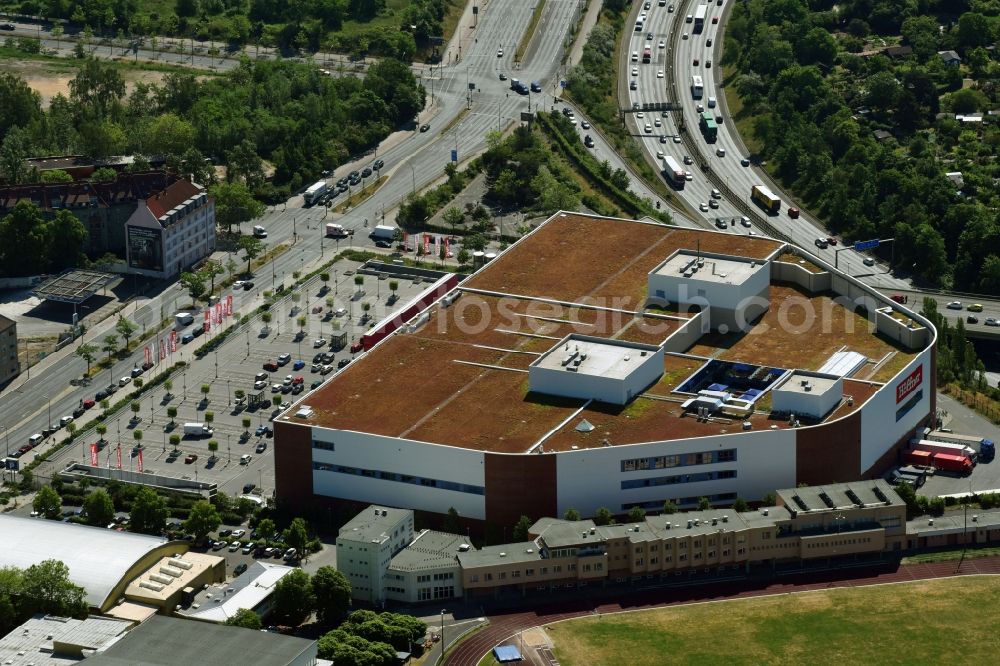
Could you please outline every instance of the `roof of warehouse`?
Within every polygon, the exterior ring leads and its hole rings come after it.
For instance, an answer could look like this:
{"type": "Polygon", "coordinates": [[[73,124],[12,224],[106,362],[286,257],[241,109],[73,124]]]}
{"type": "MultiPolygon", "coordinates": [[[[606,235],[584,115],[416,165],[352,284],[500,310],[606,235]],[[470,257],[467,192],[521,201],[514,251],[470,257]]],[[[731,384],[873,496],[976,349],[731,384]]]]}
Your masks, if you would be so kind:
{"type": "MultiPolygon", "coordinates": [[[[694,313],[644,309],[649,272],[678,250],[698,247],[705,252],[763,260],[777,256],[784,246],[775,240],[568,213],[555,215],[460,285],[457,301],[436,303],[416,329],[391,336],[309,396],[308,403],[315,413],[308,425],[376,434],[485,451],[521,454],[541,444],[546,452],[740,432],[741,423],[721,424],[683,417],[680,402],[670,391],[708,359],[715,358],[816,371],[834,352],[845,348],[863,353],[870,362],[862,372],[896,368],[913,356],[870,332],[867,320],[824,295],[812,295],[786,283],[770,284],[771,308],[749,333],[702,335],[685,355],[666,354],[662,379],[625,406],[590,403],[577,399],[529,392],[528,366],[570,333],[659,346],[694,313]],[[831,320],[804,327],[795,319],[798,304],[834,313],[831,320]],[[594,426],[588,433],[575,430],[584,418],[594,426]]],[[[854,396],[854,406],[840,405],[827,419],[838,418],[860,407],[879,385],[845,381],[844,393],[854,396]]],[[[748,418],[752,429],[788,427],[786,422],[759,412],[748,418]]]]}
{"type": "Polygon", "coordinates": [[[68,567],[70,580],[85,589],[88,606],[101,607],[109,595],[135,565],[149,554],[169,542],[164,538],[42,519],[0,515],[0,567],[7,566],[26,568],[44,560],[52,559],[61,561],[68,567]]]}

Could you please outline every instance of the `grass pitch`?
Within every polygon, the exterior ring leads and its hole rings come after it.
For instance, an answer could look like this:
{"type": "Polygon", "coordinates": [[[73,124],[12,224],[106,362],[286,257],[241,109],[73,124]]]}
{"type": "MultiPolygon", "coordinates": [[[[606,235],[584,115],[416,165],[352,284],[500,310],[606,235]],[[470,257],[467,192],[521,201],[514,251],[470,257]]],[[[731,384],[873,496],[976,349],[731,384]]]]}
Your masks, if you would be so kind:
{"type": "Polygon", "coordinates": [[[554,642],[554,652],[562,666],[619,664],[659,666],[663,664],[907,664],[994,664],[1000,651],[1000,633],[974,630],[982,611],[1000,607],[1000,578],[983,576],[923,581],[903,584],[822,591],[686,606],[568,621],[545,627],[554,642]]]}

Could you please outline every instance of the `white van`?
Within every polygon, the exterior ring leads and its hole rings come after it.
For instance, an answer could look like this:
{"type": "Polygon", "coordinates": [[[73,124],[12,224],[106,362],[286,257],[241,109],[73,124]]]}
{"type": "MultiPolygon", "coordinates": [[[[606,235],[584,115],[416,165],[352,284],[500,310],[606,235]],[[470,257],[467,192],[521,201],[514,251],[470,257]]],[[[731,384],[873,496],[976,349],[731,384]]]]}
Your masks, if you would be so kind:
{"type": "Polygon", "coordinates": [[[715,108],[717,104],[717,99],[713,96],[709,96],[708,99],[708,108],[715,108]]]}
{"type": "Polygon", "coordinates": [[[252,456],[248,454],[245,454],[241,456],[240,460],[240,464],[242,465],[246,465],[250,463],[252,459],[252,456]]]}
{"type": "Polygon", "coordinates": [[[685,22],[688,23],[692,23],[693,21],[693,15],[689,14],[686,16],[685,22]]]}
{"type": "Polygon", "coordinates": [[[33,447],[37,446],[41,442],[43,438],[42,434],[36,433],[29,437],[29,444],[33,447]]]}
{"type": "Polygon", "coordinates": [[[254,237],[259,238],[267,238],[267,231],[263,226],[257,225],[253,227],[253,233],[254,237]]]}
{"type": "Polygon", "coordinates": [[[639,55],[638,51],[632,51],[631,58],[631,62],[635,63],[638,62],[639,56],[639,55]]]}

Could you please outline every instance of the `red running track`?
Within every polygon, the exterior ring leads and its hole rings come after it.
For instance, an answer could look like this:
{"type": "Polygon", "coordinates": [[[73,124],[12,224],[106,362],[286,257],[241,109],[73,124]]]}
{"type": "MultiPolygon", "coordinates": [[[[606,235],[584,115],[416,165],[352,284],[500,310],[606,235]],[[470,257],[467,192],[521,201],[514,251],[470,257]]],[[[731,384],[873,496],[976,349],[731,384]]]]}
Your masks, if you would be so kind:
{"type": "Polygon", "coordinates": [[[790,575],[777,580],[728,582],[677,588],[640,591],[601,598],[587,598],[550,605],[529,611],[511,611],[488,615],[489,625],[451,649],[445,660],[446,666],[476,666],[485,654],[520,631],[561,620],[590,615],[703,602],[773,595],[821,589],[845,588],[943,578],[961,575],[1000,574],[1000,556],[963,560],[959,571],[959,561],[912,564],[865,573],[855,569],[790,575]]]}

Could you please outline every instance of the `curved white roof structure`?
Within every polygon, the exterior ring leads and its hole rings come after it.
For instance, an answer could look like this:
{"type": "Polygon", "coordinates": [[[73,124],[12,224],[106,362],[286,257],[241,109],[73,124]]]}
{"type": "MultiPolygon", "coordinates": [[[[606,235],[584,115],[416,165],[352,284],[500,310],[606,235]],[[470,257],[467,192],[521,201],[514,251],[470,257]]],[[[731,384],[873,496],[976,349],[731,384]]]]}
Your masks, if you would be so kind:
{"type": "Polygon", "coordinates": [[[140,566],[153,557],[161,557],[171,551],[177,550],[179,544],[163,538],[35,518],[0,515],[0,567],[12,566],[23,569],[47,559],[61,560],[68,568],[70,580],[84,588],[86,601],[90,606],[103,609],[107,604],[109,596],[125,582],[129,574],[138,575],[140,566]]]}

